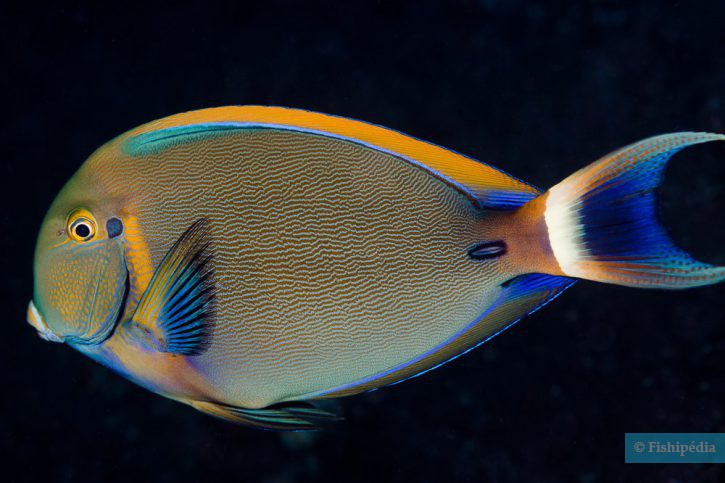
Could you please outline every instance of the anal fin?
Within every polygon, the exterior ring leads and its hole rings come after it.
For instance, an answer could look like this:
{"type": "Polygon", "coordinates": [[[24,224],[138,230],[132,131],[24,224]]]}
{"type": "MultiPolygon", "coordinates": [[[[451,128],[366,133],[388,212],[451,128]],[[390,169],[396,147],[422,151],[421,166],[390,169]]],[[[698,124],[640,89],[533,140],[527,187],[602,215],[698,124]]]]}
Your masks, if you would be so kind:
{"type": "Polygon", "coordinates": [[[575,283],[575,279],[538,273],[532,273],[516,277],[502,284],[500,292],[495,300],[480,316],[451,337],[417,357],[381,372],[347,384],[316,392],[303,395],[306,399],[334,398],[347,396],[393,384],[418,376],[454,359],[491,339],[521,319],[537,310],[575,283]]]}

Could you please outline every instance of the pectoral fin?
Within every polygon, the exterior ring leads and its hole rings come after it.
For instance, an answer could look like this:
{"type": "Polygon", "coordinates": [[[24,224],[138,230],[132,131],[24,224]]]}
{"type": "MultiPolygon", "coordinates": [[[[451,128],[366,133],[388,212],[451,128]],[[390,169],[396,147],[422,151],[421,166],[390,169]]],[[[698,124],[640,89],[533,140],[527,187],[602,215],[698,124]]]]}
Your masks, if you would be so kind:
{"type": "Polygon", "coordinates": [[[334,422],[342,420],[342,418],[332,413],[314,407],[307,403],[286,403],[265,408],[255,409],[248,409],[204,401],[183,401],[196,409],[207,414],[226,421],[247,426],[270,430],[291,430],[295,431],[310,430],[320,430],[334,422]]]}
{"type": "Polygon", "coordinates": [[[155,272],[134,314],[131,322],[145,329],[155,340],[155,344],[160,351],[186,355],[198,355],[208,346],[215,318],[215,300],[214,271],[212,265],[212,252],[207,220],[201,219],[190,226],[170,249],[155,272]]]}

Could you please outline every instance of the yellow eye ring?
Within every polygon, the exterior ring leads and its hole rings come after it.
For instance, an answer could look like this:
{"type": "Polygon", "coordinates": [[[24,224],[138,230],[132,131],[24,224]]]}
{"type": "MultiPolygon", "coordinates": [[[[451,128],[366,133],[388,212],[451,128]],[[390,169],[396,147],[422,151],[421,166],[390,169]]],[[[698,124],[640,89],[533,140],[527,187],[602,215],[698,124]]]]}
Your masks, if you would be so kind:
{"type": "Polygon", "coordinates": [[[80,242],[90,241],[96,234],[96,222],[92,214],[87,210],[80,208],[75,210],[69,215],[66,226],[66,230],[69,237],[74,240],[80,242]]]}

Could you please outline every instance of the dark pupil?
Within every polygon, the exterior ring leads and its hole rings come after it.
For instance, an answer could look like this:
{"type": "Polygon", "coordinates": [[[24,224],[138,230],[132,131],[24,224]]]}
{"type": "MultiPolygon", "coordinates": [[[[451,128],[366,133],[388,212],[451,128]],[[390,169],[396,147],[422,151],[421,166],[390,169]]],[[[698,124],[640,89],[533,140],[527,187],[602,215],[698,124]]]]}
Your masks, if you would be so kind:
{"type": "Polygon", "coordinates": [[[90,234],[90,228],[85,224],[80,224],[75,227],[75,231],[76,235],[80,238],[85,238],[89,236],[90,234]]]}

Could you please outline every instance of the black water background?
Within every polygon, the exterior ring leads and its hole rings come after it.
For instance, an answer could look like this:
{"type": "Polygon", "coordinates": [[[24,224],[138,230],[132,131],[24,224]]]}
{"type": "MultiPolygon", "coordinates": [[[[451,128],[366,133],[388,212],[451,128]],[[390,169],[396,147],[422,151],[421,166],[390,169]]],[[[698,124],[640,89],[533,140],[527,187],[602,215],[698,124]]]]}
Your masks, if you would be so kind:
{"type": "MultiPolygon", "coordinates": [[[[363,119],[392,127],[489,162],[539,186],[549,186],[608,151],[649,135],[680,130],[725,131],[725,5],[721,2],[531,2],[490,0],[478,2],[374,2],[289,5],[275,1],[242,3],[227,8],[206,2],[190,6],[20,2],[0,7],[3,103],[0,149],[3,331],[0,344],[4,369],[0,445],[4,481],[361,481],[611,482],[616,481],[722,482],[722,466],[694,465],[625,466],[623,462],[624,432],[725,431],[725,334],[723,286],[680,292],[641,291],[583,282],[553,304],[480,349],[420,379],[341,402],[347,422],[337,430],[313,435],[262,433],[227,425],[137,388],[64,346],[42,342],[23,321],[32,286],[32,253],[39,222],[58,189],[97,146],[139,123],[185,110],[228,104],[268,104],[301,107],[363,119]]],[[[678,241],[710,261],[725,263],[722,215],[725,148],[708,145],[683,154],[668,173],[663,215],[678,241]]]]}

